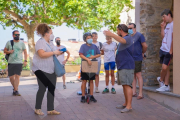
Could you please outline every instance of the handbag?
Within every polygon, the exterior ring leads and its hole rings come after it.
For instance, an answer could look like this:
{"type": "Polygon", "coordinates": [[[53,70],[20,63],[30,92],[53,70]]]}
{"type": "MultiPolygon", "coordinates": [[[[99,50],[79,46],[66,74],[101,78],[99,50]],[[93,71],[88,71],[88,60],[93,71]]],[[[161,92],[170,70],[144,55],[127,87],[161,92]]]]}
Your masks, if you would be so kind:
{"type": "MultiPolygon", "coordinates": [[[[65,70],[64,65],[61,64],[55,55],[53,55],[53,60],[55,68],[55,73],[57,77],[60,77],[64,75],[65,74],[65,70]]],[[[51,47],[47,44],[52,51],[53,51],[51,47]]]]}

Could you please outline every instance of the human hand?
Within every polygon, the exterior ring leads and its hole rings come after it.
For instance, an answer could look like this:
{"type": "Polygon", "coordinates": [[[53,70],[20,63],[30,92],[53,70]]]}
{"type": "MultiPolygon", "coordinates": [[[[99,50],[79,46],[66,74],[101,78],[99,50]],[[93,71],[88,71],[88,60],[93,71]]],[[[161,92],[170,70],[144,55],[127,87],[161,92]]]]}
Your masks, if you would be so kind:
{"type": "Polygon", "coordinates": [[[67,61],[65,60],[61,63],[64,65],[65,65],[67,61]]]}
{"type": "Polygon", "coordinates": [[[57,50],[52,52],[56,55],[59,55],[63,52],[61,51],[57,50]]]}
{"type": "Polygon", "coordinates": [[[92,55],[88,58],[90,59],[94,59],[94,56],[92,55]]]}
{"type": "Polygon", "coordinates": [[[161,24],[161,28],[164,29],[166,25],[167,24],[163,21],[161,24]]]}
{"type": "Polygon", "coordinates": [[[24,62],[23,65],[25,68],[27,66],[27,62],[24,62]]]}
{"type": "Polygon", "coordinates": [[[114,34],[109,30],[104,30],[103,33],[105,36],[110,36],[110,37],[114,34]]]}
{"type": "Polygon", "coordinates": [[[9,52],[11,55],[14,51],[15,50],[10,50],[9,52]]]}
{"type": "Polygon", "coordinates": [[[92,63],[90,59],[87,60],[89,61],[87,61],[90,67],[92,64],[92,63]]]}

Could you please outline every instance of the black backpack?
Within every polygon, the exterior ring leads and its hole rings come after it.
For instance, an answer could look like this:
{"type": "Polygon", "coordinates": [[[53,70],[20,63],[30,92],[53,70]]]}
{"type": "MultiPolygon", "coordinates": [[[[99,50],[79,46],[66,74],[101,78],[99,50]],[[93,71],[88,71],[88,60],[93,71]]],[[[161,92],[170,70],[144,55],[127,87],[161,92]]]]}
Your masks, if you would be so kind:
{"type": "Polygon", "coordinates": [[[100,51],[102,47],[102,43],[100,42],[99,42],[100,49],[100,51]]]}
{"type": "MultiPolygon", "coordinates": [[[[10,54],[6,54],[5,57],[6,60],[8,61],[10,54]]],[[[11,46],[12,46],[12,50],[13,50],[13,46],[14,44],[13,40],[10,40],[11,46]]]]}

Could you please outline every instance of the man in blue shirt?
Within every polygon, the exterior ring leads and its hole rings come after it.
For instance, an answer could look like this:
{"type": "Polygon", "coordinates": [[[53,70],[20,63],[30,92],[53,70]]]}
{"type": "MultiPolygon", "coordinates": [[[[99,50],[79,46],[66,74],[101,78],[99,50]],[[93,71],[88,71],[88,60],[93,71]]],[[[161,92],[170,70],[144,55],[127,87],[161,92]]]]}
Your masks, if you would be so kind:
{"type": "Polygon", "coordinates": [[[143,79],[141,73],[142,62],[144,55],[145,51],[146,53],[147,48],[147,44],[146,44],[144,35],[138,32],[136,32],[136,25],[133,23],[129,23],[128,29],[128,33],[131,35],[133,42],[133,56],[135,63],[134,79],[133,82],[133,97],[137,97],[137,98],[138,100],[143,99],[142,89],[143,87],[143,79]],[[138,78],[139,90],[139,95],[137,96],[136,90],[136,86],[137,80],[138,78]]]}
{"type": "Polygon", "coordinates": [[[123,105],[119,105],[115,108],[120,109],[124,109],[120,111],[123,113],[128,112],[132,110],[132,105],[131,107],[132,99],[132,94],[133,96],[132,88],[132,84],[134,76],[134,70],[135,66],[133,56],[132,49],[133,51],[133,43],[132,39],[130,35],[128,35],[128,27],[124,24],[119,24],[117,27],[117,34],[119,35],[116,35],[108,30],[103,33],[107,36],[113,37],[115,40],[119,42],[117,51],[116,56],[116,61],[118,72],[118,80],[123,87],[124,94],[125,98],[125,102],[123,105]]]}

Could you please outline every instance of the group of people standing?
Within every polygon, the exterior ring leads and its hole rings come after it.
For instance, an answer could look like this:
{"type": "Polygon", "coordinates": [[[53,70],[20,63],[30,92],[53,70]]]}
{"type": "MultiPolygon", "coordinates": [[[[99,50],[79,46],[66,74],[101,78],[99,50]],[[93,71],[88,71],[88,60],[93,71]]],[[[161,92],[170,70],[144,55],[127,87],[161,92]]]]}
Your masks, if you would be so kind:
{"type": "MultiPolygon", "coordinates": [[[[103,32],[106,37],[106,42],[102,44],[102,43],[97,41],[98,37],[97,33],[93,32],[92,34],[88,32],[83,35],[83,39],[85,43],[80,47],[79,54],[82,59],[83,60],[87,61],[89,65],[92,65],[92,60],[98,60],[98,73],[92,73],[89,75],[81,70],[82,87],[81,85],[82,92],[82,96],[80,101],[83,103],[85,102],[85,94],[86,84],[87,80],[90,80],[90,94],[91,96],[90,101],[97,102],[93,95],[94,86],[93,81],[95,79],[95,92],[99,94],[99,75],[101,64],[101,55],[104,55],[104,63],[106,87],[102,92],[104,94],[109,92],[109,76],[111,76],[111,80],[112,84],[111,93],[115,94],[116,92],[114,85],[115,81],[114,71],[117,67],[117,74],[118,84],[122,84],[125,98],[125,103],[116,107],[118,109],[122,109],[121,111],[122,113],[132,111],[132,97],[137,97],[138,100],[143,99],[142,89],[143,85],[143,81],[142,77],[141,72],[142,61],[145,56],[144,54],[147,49],[147,45],[145,41],[145,37],[140,33],[136,31],[136,26],[134,23],[130,23],[127,27],[125,24],[119,24],[117,27],[117,35],[108,30],[106,30],[103,32]],[[136,82],[138,78],[139,90],[139,94],[136,93],[136,82]],[[119,43],[118,44],[112,41],[112,38],[119,43]]],[[[41,110],[42,101],[47,87],[48,88],[47,99],[47,109],[49,115],[59,115],[60,113],[54,109],[54,95],[56,84],[57,78],[54,69],[53,56],[56,55],[61,64],[65,64],[68,60],[70,55],[69,51],[63,46],[60,43],[61,41],[59,37],[56,37],[55,39],[57,46],[54,46],[52,41],[54,37],[52,29],[46,24],[39,24],[36,29],[38,35],[42,36],[37,42],[35,46],[35,53],[33,58],[32,67],[32,71],[35,73],[39,87],[37,93],[36,98],[35,113],[38,115],[45,115],[41,110]],[[67,52],[68,56],[64,61],[64,52],[67,52]]],[[[173,48],[172,44],[173,28],[173,18],[172,14],[170,10],[165,9],[162,14],[163,22],[161,25],[161,34],[163,38],[162,45],[160,49],[160,62],[162,65],[161,77],[158,77],[157,79],[161,87],[156,91],[170,91],[169,82],[169,63],[172,58],[173,48]]],[[[13,40],[7,42],[4,51],[6,54],[10,54],[8,61],[8,75],[10,79],[11,83],[13,87],[13,95],[20,96],[19,91],[18,93],[19,79],[22,69],[22,65],[27,66],[27,53],[25,45],[22,41],[18,40],[20,36],[19,31],[15,30],[13,33],[13,40]],[[24,62],[23,60],[22,53],[24,53],[24,62]]],[[[64,89],[66,88],[65,83],[65,74],[63,77],[63,85],[64,89]]]]}

